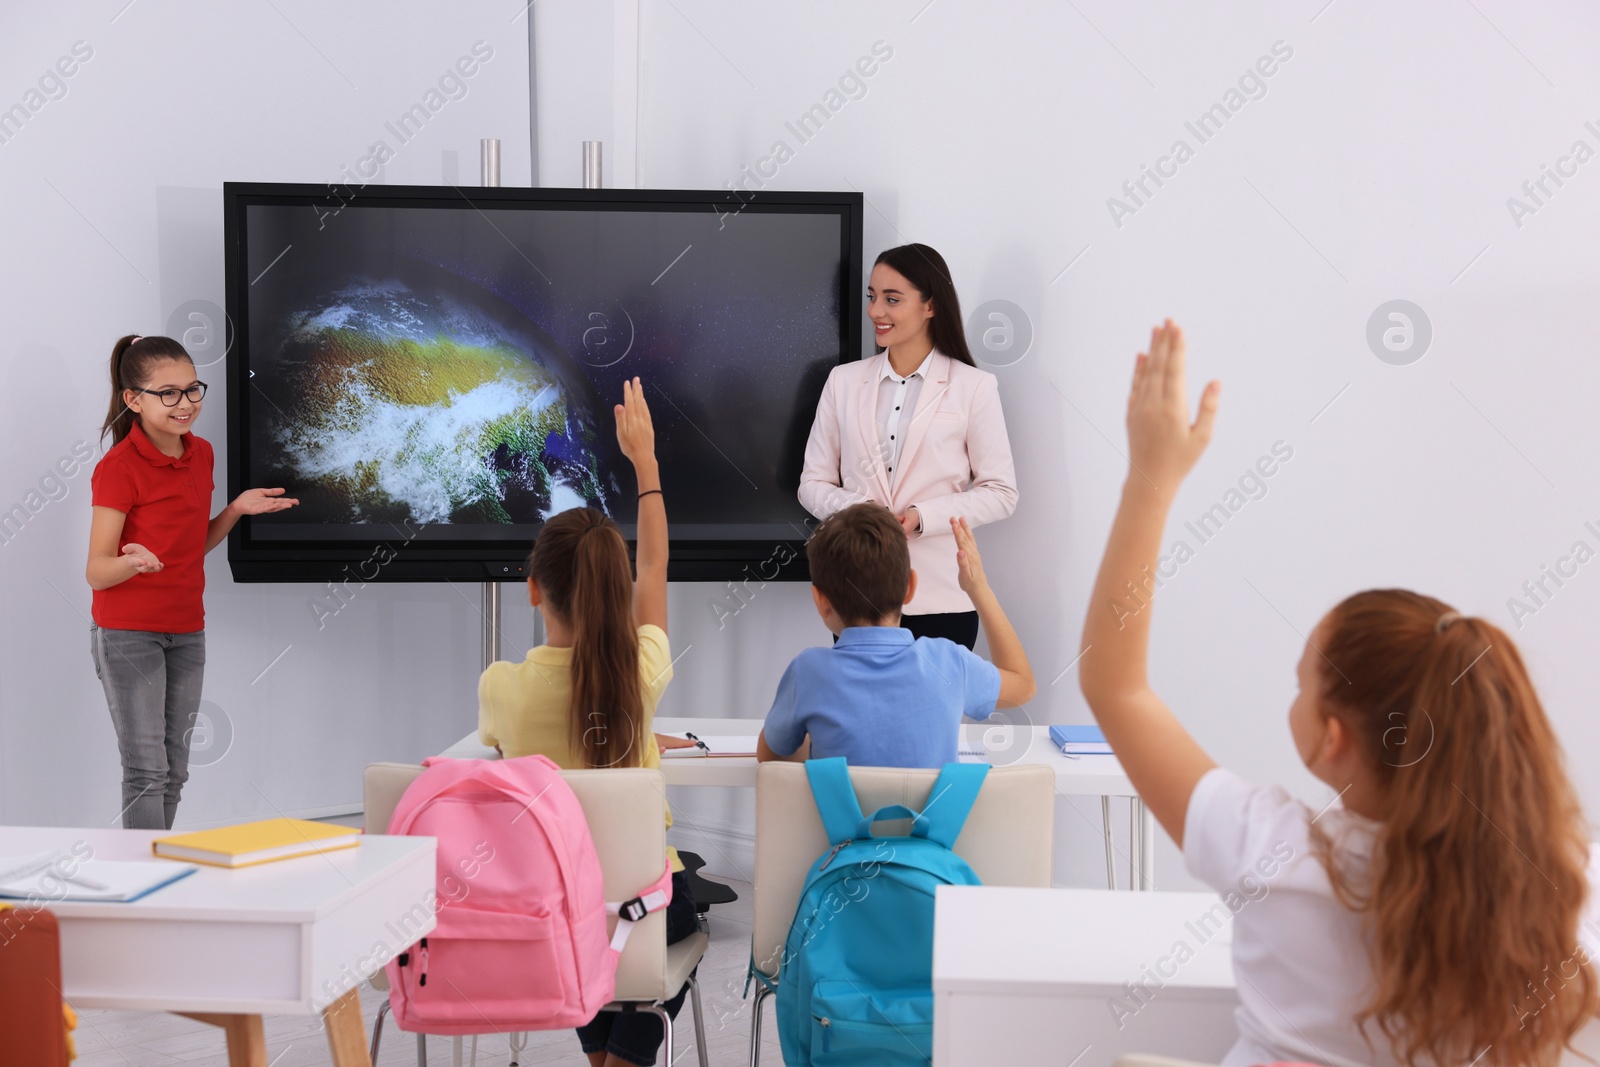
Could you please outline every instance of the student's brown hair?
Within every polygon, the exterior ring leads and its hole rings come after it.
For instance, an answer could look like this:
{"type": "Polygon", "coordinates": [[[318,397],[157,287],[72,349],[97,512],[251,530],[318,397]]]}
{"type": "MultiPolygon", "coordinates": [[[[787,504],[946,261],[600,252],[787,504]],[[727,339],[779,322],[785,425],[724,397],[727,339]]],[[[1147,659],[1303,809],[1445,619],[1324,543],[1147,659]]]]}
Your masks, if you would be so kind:
{"type": "Polygon", "coordinates": [[[885,264],[899,273],[918,290],[924,300],[931,300],[934,306],[929,325],[930,339],[935,349],[960,362],[975,366],[966,338],[957,294],[950,271],[943,257],[933,247],[920,243],[912,243],[888,249],[879,254],[875,262],[885,264]]]}
{"type": "Polygon", "coordinates": [[[821,523],[806,542],[812,584],[819,588],[846,625],[870,625],[900,613],[909,583],[910,565],[906,534],[901,524],[885,506],[868,502],[845,507],[821,523]]]}
{"type": "Polygon", "coordinates": [[[640,735],[643,711],[638,638],[633,609],[633,577],[627,546],[616,524],[601,512],[590,508],[573,508],[546,521],[529,557],[528,570],[551,609],[572,626],[571,697],[569,708],[569,746],[592,768],[641,765],[644,749],[640,735]]]}
{"type": "Polygon", "coordinates": [[[191,357],[179,342],[169,337],[126,335],[115,343],[110,359],[111,396],[107,415],[102,425],[101,440],[109,433],[114,446],[126,437],[140,417],[125,403],[124,390],[136,391],[149,385],[156,363],[171,359],[193,362],[191,357]]]}
{"type": "Polygon", "coordinates": [[[1586,893],[1587,833],[1578,799],[1566,773],[1563,754],[1515,645],[1503,631],[1483,619],[1461,616],[1439,600],[1400,589],[1358,593],[1336,606],[1322,625],[1323,713],[1342,719],[1376,771],[1382,820],[1369,875],[1344,869],[1323,829],[1313,824],[1313,838],[1340,901],[1365,915],[1374,957],[1374,993],[1356,1021],[1376,1024],[1402,1062],[1468,1063],[1525,1066],[1552,1064],[1600,1006],[1596,973],[1577,938],[1586,893]]]}

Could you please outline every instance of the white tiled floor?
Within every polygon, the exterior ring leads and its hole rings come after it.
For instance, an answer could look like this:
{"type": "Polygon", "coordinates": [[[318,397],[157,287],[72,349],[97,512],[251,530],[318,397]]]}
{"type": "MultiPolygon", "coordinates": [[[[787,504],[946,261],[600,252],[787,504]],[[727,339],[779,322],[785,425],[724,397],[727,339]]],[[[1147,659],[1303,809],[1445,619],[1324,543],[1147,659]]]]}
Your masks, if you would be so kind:
{"type": "MultiPolygon", "coordinates": [[[[222,1031],[175,1015],[87,1010],[80,1013],[75,1067],[152,1067],[181,1063],[190,1067],[227,1067],[222,1031]]],[[[711,945],[699,969],[709,1063],[723,1067],[748,1063],[751,1002],[742,998],[751,934],[751,897],[749,884],[726,879],[741,895],[738,902],[713,907],[710,912],[711,945]]],[[[264,1021],[270,1067],[310,1067],[331,1062],[319,1021],[309,1016],[270,1016],[264,1021]]],[[[528,1046],[516,1061],[522,1065],[587,1065],[572,1030],[530,1034],[528,1046]]],[[[381,1067],[405,1067],[416,1062],[416,1037],[399,1032],[387,1021],[377,1064],[381,1067]]],[[[677,1020],[677,1067],[697,1065],[690,1006],[687,1001],[677,1020]]],[[[505,1038],[490,1036],[479,1040],[478,1067],[505,1067],[512,1062],[505,1038]]],[[[770,1002],[764,1008],[762,1064],[777,1067],[782,1064],[770,1002]]],[[[428,1038],[429,1067],[450,1067],[451,1039],[428,1038]]],[[[383,995],[363,986],[362,999],[368,1036],[383,995]]]]}

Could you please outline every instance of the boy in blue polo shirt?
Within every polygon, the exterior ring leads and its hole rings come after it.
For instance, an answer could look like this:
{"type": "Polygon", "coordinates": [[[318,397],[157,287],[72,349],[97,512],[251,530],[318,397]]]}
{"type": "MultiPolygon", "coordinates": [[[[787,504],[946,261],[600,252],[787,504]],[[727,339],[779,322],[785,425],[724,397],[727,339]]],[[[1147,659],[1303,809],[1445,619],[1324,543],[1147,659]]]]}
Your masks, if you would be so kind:
{"type": "Polygon", "coordinates": [[[960,588],[971,598],[989,642],[993,663],[944,638],[916,638],[900,626],[902,604],[910,602],[917,588],[902,524],[882,504],[864,503],[845,508],[822,522],[806,545],[817,611],[838,639],[834,647],[802,650],[785,671],[758,741],[758,760],[845,757],[851,765],[936,768],[957,760],[961,716],[985,720],[998,707],[1017,707],[1033,697],[1036,688],[1024,649],[986,580],[972,532],[964,519],[951,519],[956,541],[960,588]]]}

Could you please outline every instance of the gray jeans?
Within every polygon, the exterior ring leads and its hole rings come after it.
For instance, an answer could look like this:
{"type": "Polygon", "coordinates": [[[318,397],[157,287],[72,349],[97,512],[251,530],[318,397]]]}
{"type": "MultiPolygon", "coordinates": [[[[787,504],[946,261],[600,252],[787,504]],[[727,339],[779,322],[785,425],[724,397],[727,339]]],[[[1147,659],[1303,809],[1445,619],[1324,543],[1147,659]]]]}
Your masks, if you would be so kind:
{"type": "Polygon", "coordinates": [[[122,767],[123,827],[141,829],[170,829],[188,772],[189,733],[193,728],[200,704],[205,658],[205,632],[178,634],[100,628],[91,624],[91,650],[96,672],[103,687],[117,735],[122,767]]]}

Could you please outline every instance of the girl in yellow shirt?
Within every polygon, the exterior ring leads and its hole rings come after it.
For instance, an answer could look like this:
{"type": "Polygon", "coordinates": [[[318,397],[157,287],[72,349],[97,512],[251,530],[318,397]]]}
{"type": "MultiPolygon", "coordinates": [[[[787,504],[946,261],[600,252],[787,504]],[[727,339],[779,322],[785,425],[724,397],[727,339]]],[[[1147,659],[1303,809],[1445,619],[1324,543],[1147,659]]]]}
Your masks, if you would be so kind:
{"type": "MultiPolygon", "coordinates": [[[[571,508],[545,522],[527,565],[530,603],[543,614],[547,641],[529,651],[523,663],[495,662],[479,679],[480,739],[509,758],[539,754],[568,769],[659,766],[659,748],[651,727],[657,703],[673,673],[667,630],[668,533],[650,415],[638,377],[624,383],[624,402],[615,407],[618,444],[635,469],[639,489],[636,576],[630,566],[627,544],[614,521],[593,508],[571,508]]],[[[592,1067],[653,1064],[665,1031],[653,1014],[603,1012],[577,1031],[592,1067]]],[[[673,895],[666,911],[668,944],[683,939],[696,930],[695,908],[681,864],[671,849],[673,895]]],[[[664,1006],[675,1018],[685,995],[681,992],[664,1006]]]]}

